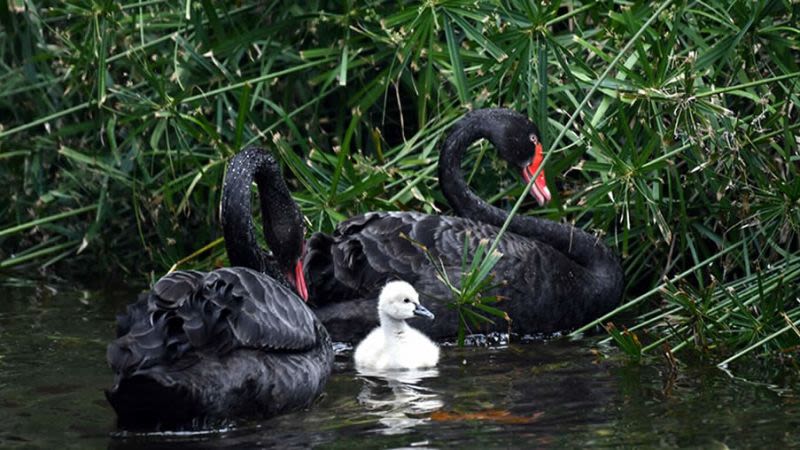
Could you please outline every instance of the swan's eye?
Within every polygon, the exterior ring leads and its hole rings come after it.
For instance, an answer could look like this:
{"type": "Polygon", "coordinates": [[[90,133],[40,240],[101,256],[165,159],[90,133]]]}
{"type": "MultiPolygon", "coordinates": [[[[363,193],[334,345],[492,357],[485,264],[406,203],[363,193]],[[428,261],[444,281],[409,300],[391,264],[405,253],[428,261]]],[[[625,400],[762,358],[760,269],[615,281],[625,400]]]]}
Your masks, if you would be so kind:
{"type": "Polygon", "coordinates": [[[410,303],[410,299],[406,298],[402,301],[404,301],[404,303],[410,303]]]}
{"type": "Polygon", "coordinates": [[[538,142],[538,138],[535,134],[531,134],[529,137],[530,140],[532,144],[536,145],[538,142]]]}

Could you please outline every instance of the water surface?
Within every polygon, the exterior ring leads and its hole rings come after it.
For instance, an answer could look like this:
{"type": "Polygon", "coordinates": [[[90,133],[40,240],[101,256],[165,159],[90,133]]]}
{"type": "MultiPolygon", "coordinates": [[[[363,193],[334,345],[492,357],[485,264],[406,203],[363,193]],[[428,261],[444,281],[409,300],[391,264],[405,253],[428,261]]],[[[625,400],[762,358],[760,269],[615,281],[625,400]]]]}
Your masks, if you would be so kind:
{"type": "MultiPolygon", "coordinates": [[[[104,359],[106,342],[114,335],[114,315],[136,296],[131,289],[91,291],[43,286],[3,287],[6,292],[0,306],[0,439],[1,448],[226,448],[263,446],[341,448],[504,448],[612,446],[616,447],[779,448],[800,446],[800,403],[795,391],[739,381],[715,369],[682,367],[676,372],[662,365],[628,365],[620,358],[605,358],[595,351],[593,340],[573,342],[561,339],[495,347],[445,348],[438,369],[405,373],[357,374],[353,368],[348,350],[340,353],[325,395],[312,409],[243,425],[235,430],[195,435],[132,435],[116,432],[113,412],[106,402],[103,391],[113,379],[104,359]]],[[[604,348],[603,353],[614,355],[614,349],[604,348]]]]}

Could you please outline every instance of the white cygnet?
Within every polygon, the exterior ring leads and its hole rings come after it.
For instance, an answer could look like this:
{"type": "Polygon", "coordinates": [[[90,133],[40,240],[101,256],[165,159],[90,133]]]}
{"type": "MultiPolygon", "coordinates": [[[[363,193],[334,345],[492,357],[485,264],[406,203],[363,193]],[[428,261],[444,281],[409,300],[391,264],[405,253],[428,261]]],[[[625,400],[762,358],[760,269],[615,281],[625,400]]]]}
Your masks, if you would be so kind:
{"type": "Polygon", "coordinates": [[[434,315],[420,304],[418,293],[409,283],[402,281],[393,281],[386,284],[380,293],[378,307],[380,326],[374,329],[357,347],[354,354],[356,368],[379,369],[411,369],[436,366],[439,358],[439,347],[421,332],[407,324],[405,320],[418,316],[434,319],[434,315]]]}

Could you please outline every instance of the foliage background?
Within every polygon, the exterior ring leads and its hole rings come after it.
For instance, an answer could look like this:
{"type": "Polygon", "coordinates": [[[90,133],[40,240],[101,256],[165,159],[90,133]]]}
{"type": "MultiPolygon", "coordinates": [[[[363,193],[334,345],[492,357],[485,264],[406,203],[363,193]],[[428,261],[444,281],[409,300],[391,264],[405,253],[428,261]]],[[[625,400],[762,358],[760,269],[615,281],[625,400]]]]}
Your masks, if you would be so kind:
{"type": "MultiPolygon", "coordinates": [[[[439,144],[451,123],[472,107],[505,106],[525,112],[540,126],[549,153],[546,170],[554,202],[542,210],[527,201],[522,211],[576,224],[599,234],[623,256],[627,282],[626,305],[596,323],[625,322],[631,330],[610,329],[610,335],[633,359],[666,343],[675,351],[687,346],[724,363],[750,351],[769,352],[791,362],[798,349],[800,250],[800,155],[798,141],[800,4],[789,0],[628,2],[624,1],[492,1],[430,0],[422,2],[334,1],[238,1],[182,0],[37,2],[13,0],[0,6],[0,270],[96,276],[103,273],[153,277],[176,264],[206,268],[224,263],[218,215],[219,195],[226,159],[244,145],[258,143],[278,154],[311,230],[329,231],[341,219],[369,210],[414,210],[448,213],[434,176],[439,144]],[[625,320],[612,317],[629,310],[625,320]]],[[[493,150],[482,144],[471,151],[465,164],[474,187],[484,197],[508,209],[524,190],[519,178],[494,158],[493,150]]]]}

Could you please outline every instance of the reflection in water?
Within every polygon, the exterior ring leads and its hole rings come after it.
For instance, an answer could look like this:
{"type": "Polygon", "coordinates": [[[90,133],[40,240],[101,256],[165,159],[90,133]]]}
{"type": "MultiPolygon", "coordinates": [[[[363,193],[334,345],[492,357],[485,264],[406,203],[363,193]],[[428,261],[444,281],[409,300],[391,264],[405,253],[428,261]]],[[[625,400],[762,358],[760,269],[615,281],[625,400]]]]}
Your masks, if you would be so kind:
{"type": "MultiPolygon", "coordinates": [[[[167,434],[129,435],[114,433],[114,414],[102,394],[113,379],[105,361],[105,346],[114,333],[114,317],[136,293],[115,291],[92,294],[66,289],[57,292],[16,287],[8,289],[0,305],[0,436],[0,448],[112,448],[131,449],[346,448],[532,448],[537,447],[580,448],[596,446],[633,448],[674,447],[800,448],[800,391],[797,370],[785,371],[758,360],[746,362],[748,377],[777,383],[783,390],[733,380],[719,370],[685,364],[674,374],[656,360],[632,366],[616,358],[600,358],[589,350],[597,345],[589,340],[574,342],[562,340],[534,341],[525,345],[491,342],[499,347],[446,347],[437,369],[356,374],[352,366],[352,348],[341,347],[332,376],[320,401],[305,410],[206,434],[171,435],[167,434]]],[[[615,354],[614,348],[600,348],[604,354],[615,354]]]]}
{"type": "Polygon", "coordinates": [[[396,370],[358,370],[358,378],[363,383],[362,388],[357,397],[358,403],[368,409],[370,414],[378,417],[378,422],[384,427],[373,431],[386,435],[404,434],[409,432],[419,425],[428,421],[431,413],[442,408],[443,404],[440,395],[431,389],[418,385],[424,379],[438,377],[439,373],[435,367],[428,369],[396,370]]]}

